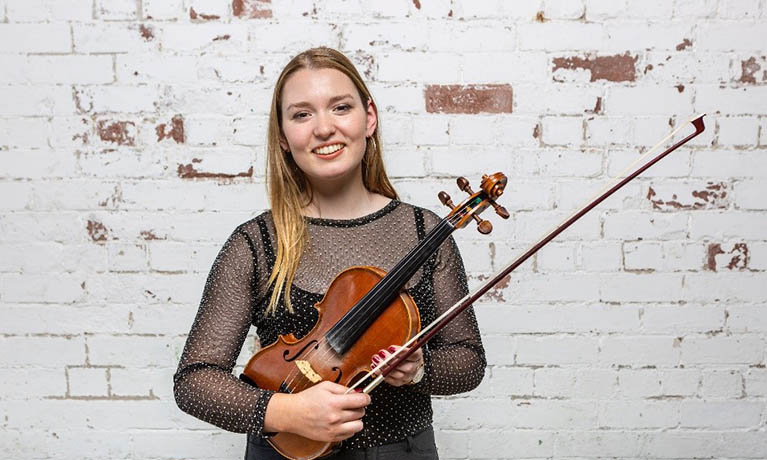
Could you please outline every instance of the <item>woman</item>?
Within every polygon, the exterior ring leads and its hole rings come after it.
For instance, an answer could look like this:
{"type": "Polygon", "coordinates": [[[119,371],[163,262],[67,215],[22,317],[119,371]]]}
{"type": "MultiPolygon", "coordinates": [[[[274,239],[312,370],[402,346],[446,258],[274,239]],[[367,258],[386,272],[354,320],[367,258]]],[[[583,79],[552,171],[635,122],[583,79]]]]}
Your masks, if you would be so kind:
{"type": "MultiPolygon", "coordinates": [[[[360,393],[344,394],[347,388],[327,381],[291,395],[254,388],[234,377],[231,372],[251,324],[255,325],[262,346],[274,342],[280,334],[306,335],[318,318],[314,307],[336,274],[352,265],[371,265],[390,270],[440,219],[432,213],[399,201],[383,167],[376,105],[352,63],[338,51],[318,47],[295,56],[283,70],[275,86],[269,121],[267,171],[271,210],[239,226],[224,245],[213,266],[174,380],[176,401],[183,411],[227,430],[248,433],[247,459],[281,458],[264,439],[270,433],[286,431],[321,441],[343,441],[341,450],[330,458],[363,458],[366,453],[395,458],[437,458],[431,422],[432,414],[430,395],[463,393],[477,386],[484,375],[485,359],[473,312],[467,311],[433,338],[426,349],[417,352],[399,366],[370,396],[360,393]]],[[[406,285],[419,308],[422,324],[427,324],[467,293],[465,272],[456,245],[450,238],[406,285]]],[[[370,363],[376,365],[388,351],[383,349],[370,363]]]]}

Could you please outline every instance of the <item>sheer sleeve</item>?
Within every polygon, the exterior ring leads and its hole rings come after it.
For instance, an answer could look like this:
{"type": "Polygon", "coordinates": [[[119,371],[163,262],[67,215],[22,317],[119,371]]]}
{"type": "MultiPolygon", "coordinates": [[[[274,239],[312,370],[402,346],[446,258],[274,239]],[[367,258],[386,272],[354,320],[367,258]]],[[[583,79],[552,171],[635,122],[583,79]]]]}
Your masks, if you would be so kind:
{"type": "Polygon", "coordinates": [[[231,373],[249,329],[253,317],[256,280],[256,257],[251,238],[239,228],[229,238],[216,258],[207,280],[198,312],[185,345],[174,380],[174,395],[179,408],[193,416],[229,431],[262,435],[265,410],[273,392],[257,389],[241,381],[231,373]]]}
{"type": "MultiPolygon", "coordinates": [[[[428,342],[424,351],[424,356],[426,368],[423,380],[412,388],[417,391],[437,395],[448,395],[470,391],[479,385],[484,375],[486,363],[485,354],[473,308],[470,307],[454,319],[428,342]]],[[[433,281],[435,301],[435,317],[439,316],[469,293],[462,259],[454,240],[451,236],[440,248],[437,255],[437,262],[433,274],[433,281]]]]}

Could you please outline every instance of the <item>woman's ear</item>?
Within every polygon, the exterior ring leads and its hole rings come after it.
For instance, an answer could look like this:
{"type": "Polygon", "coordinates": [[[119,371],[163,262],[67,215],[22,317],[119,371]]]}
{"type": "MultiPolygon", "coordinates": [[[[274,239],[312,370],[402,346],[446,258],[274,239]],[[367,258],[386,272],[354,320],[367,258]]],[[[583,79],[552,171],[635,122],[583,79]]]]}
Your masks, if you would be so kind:
{"type": "Polygon", "coordinates": [[[377,127],[377,110],[374,104],[372,100],[368,100],[366,109],[367,113],[366,122],[366,137],[372,136],[375,131],[377,127]]]}
{"type": "Polygon", "coordinates": [[[286,139],[282,133],[280,133],[279,138],[279,142],[280,146],[283,151],[284,152],[288,152],[290,151],[289,146],[286,139]]]}

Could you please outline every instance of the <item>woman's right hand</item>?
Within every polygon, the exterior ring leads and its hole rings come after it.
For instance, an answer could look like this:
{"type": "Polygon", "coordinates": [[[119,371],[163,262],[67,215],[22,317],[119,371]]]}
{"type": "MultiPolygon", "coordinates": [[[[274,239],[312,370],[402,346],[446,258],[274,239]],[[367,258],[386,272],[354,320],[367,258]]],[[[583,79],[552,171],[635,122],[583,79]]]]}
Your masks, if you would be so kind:
{"type": "Polygon", "coordinates": [[[348,388],[335,383],[324,381],[296,394],[287,394],[277,393],[273,395],[267,407],[264,431],[288,431],[310,439],[326,442],[338,442],[348,438],[363,429],[362,417],[365,413],[365,408],[370,402],[370,396],[363,393],[355,393],[345,394],[348,388]]]}

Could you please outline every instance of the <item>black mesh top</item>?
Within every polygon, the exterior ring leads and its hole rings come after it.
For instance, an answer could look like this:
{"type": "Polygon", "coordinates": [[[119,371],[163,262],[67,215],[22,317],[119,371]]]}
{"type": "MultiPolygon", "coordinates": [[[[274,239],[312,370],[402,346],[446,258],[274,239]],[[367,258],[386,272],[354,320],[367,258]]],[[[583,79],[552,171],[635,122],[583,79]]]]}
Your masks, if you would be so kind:
{"type": "MultiPolygon", "coordinates": [[[[262,437],[265,411],[272,392],[255,388],[239,380],[232,371],[251,324],[255,325],[261,345],[272,344],[280,334],[294,333],[298,338],[308,333],[318,319],[314,307],[335,276],[344,269],[356,265],[372,265],[388,271],[411,250],[440,219],[430,211],[394,200],[378,211],[360,218],[345,220],[307,218],[310,243],[302,257],[292,288],[293,315],[282,305],[274,315],[264,314],[271,293],[266,284],[276,255],[275,233],[271,212],[266,212],[236,228],[217,256],[206,283],[199,310],[186,343],[174,381],[175,398],[180,408],[191,415],[227,430],[262,437]]],[[[364,429],[343,443],[345,448],[371,447],[401,440],[426,428],[432,421],[430,395],[446,395],[468,391],[476,387],[483,377],[486,361],[474,313],[469,308],[431,339],[424,351],[425,377],[416,385],[394,387],[382,382],[371,394],[372,401],[363,419],[364,429]]],[[[467,294],[466,276],[458,249],[451,236],[406,285],[419,309],[423,326],[467,294]]]]}

